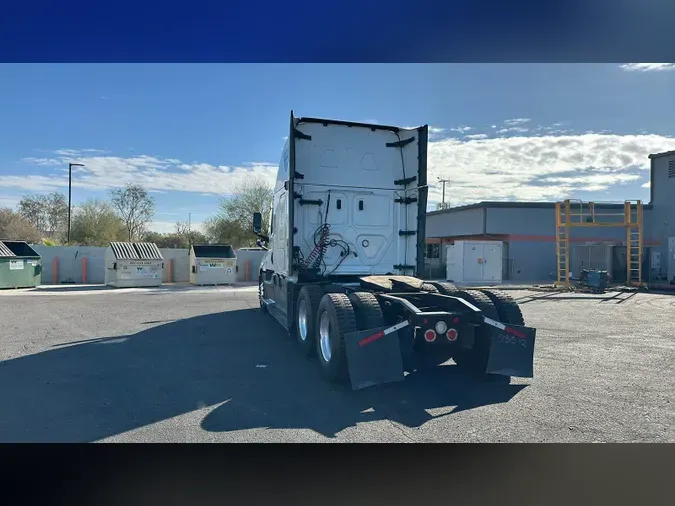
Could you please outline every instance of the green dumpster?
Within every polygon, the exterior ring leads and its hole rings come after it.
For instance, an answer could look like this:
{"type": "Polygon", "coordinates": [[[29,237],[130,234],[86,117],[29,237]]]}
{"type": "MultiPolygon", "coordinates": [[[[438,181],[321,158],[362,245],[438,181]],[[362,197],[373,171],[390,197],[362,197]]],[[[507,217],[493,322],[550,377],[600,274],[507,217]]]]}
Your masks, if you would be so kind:
{"type": "Polygon", "coordinates": [[[18,241],[2,240],[0,243],[0,289],[11,288],[26,288],[35,287],[41,283],[41,258],[39,254],[24,241],[18,241]]]}

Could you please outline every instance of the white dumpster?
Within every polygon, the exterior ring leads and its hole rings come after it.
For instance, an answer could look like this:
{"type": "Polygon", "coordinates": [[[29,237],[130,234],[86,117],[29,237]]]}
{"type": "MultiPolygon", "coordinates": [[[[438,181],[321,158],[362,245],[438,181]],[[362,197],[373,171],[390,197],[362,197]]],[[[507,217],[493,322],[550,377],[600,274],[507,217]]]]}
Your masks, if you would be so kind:
{"type": "Polygon", "coordinates": [[[236,259],[236,254],[231,245],[214,244],[212,245],[193,245],[190,251],[190,283],[194,285],[211,285],[232,284],[236,282],[237,270],[236,259]]]}
{"type": "Polygon", "coordinates": [[[163,258],[155,243],[130,242],[111,242],[105,253],[105,285],[122,288],[143,287],[157,287],[162,285],[164,262],[163,258]]]}

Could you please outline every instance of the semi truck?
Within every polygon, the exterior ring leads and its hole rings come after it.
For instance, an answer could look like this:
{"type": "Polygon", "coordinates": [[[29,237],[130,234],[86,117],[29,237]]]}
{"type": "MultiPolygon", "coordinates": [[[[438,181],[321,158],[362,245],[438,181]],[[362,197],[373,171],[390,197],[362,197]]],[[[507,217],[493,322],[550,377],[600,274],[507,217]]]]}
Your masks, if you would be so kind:
{"type": "Polygon", "coordinates": [[[259,270],[259,306],[293,336],[302,354],[317,357],[323,376],[331,382],[350,382],[353,390],[405,379],[406,372],[442,364],[452,359],[458,366],[481,376],[533,377],[533,355],[536,330],[526,326],[519,305],[506,293],[493,290],[460,289],[449,281],[424,281],[426,207],[429,188],[427,178],[428,125],[412,128],[296,116],[291,110],[288,136],[283,149],[267,221],[260,212],[253,213],[253,231],[267,250],[259,270]],[[263,231],[263,220],[270,223],[263,231]]]}

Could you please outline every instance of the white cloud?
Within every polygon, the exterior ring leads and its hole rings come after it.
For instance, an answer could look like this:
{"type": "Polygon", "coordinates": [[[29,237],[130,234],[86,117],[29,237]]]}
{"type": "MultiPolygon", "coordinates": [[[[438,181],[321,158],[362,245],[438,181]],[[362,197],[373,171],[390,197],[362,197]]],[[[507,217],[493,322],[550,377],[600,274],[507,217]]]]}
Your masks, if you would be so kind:
{"type": "MultiPolygon", "coordinates": [[[[277,164],[257,162],[241,166],[217,166],[200,162],[184,163],[174,159],[165,159],[154,156],[140,155],[128,157],[93,155],[94,150],[59,150],[62,154],[60,160],[62,165],[72,161],[83,163],[84,167],[73,167],[73,187],[95,190],[106,190],[123,187],[128,183],[137,183],[154,192],[179,191],[225,195],[230,194],[234,186],[256,176],[273,183],[275,179],[277,164]]],[[[67,169],[56,169],[63,174],[38,175],[34,174],[20,175],[0,175],[0,187],[14,188],[32,192],[51,191],[62,189],[68,186],[67,169]]]]}
{"type": "Polygon", "coordinates": [[[465,133],[469,131],[473,130],[473,127],[465,126],[459,126],[461,127],[450,128],[450,131],[453,131],[461,133],[465,133]]]}
{"type": "Polygon", "coordinates": [[[513,126],[522,124],[531,121],[529,118],[512,118],[514,119],[509,119],[504,121],[504,124],[509,126],[513,126]]]}
{"type": "Polygon", "coordinates": [[[23,162],[30,163],[41,166],[62,166],[65,164],[62,160],[54,158],[42,158],[28,157],[22,159],[23,162]]]}
{"type": "Polygon", "coordinates": [[[622,70],[629,71],[647,72],[650,71],[671,71],[675,70],[675,63],[627,63],[619,66],[622,70]]]}
{"type": "Polygon", "coordinates": [[[647,189],[651,188],[651,183],[652,182],[648,181],[640,186],[643,188],[649,188],[647,189]]]}
{"type": "Polygon", "coordinates": [[[510,128],[505,128],[497,130],[496,133],[499,134],[503,134],[512,132],[515,133],[525,133],[529,131],[529,129],[528,128],[520,127],[508,127],[510,128]]]}
{"type": "Polygon", "coordinates": [[[54,154],[65,156],[78,156],[83,154],[98,153],[105,153],[105,150],[95,149],[81,149],[77,150],[71,149],[59,149],[54,151],[54,154]]]}
{"type": "Polygon", "coordinates": [[[549,177],[541,178],[540,181],[546,183],[551,183],[563,185],[571,185],[575,186],[575,190],[585,191],[589,192],[602,191],[613,185],[622,184],[641,179],[641,175],[637,174],[623,173],[592,173],[584,175],[567,177],[549,177]]]}
{"type": "MultiPolygon", "coordinates": [[[[524,137],[493,138],[476,142],[449,139],[431,143],[429,149],[430,182],[442,175],[452,180],[446,187],[446,196],[453,206],[487,200],[517,200],[528,201],[560,199],[570,197],[580,191],[604,191],[621,184],[637,180],[649,167],[648,154],[675,149],[675,138],[656,135],[619,135],[583,134],[556,136],[548,135],[524,137]]],[[[441,186],[432,186],[429,197],[430,207],[441,200],[441,186]]]]}
{"type": "MultiPolygon", "coordinates": [[[[605,191],[643,177],[649,167],[648,154],[675,149],[675,138],[652,134],[648,135],[584,134],[551,135],[550,130],[541,130],[537,135],[485,138],[483,134],[468,135],[464,140],[449,138],[429,141],[429,181],[435,181],[438,175],[451,179],[445,190],[453,206],[484,200],[550,200],[569,197],[580,191],[605,191]]],[[[103,190],[121,187],[130,182],[140,184],[152,191],[183,191],[203,195],[228,195],[236,184],[257,176],[274,183],[277,163],[255,162],[236,167],[195,162],[188,163],[149,155],[138,155],[127,157],[88,154],[82,151],[76,151],[78,161],[86,164],[73,172],[73,187],[103,190]]],[[[55,174],[49,174],[41,167],[38,174],[31,174],[29,167],[20,175],[0,175],[0,186],[29,192],[67,189],[68,176],[57,167],[55,174]]],[[[441,200],[441,187],[432,186],[429,199],[431,205],[441,200]]],[[[56,160],[66,160],[66,155],[56,160]]]]}

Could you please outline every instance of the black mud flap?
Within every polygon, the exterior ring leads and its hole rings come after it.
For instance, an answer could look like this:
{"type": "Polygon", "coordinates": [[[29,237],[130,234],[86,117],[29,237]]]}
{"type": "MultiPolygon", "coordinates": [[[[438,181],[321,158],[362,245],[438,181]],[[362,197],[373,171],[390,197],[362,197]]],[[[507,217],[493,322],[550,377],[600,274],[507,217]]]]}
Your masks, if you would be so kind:
{"type": "Polygon", "coordinates": [[[486,373],[529,378],[533,378],[533,358],[536,333],[536,329],[523,326],[507,325],[485,318],[485,322],[491,333],[491,340],[490,353],[487,365],[486,373]]]}
{"type": "Polygon", "coordinates": [[[357,390],[372,386],[404,380],[404,372],[398,334],[397,330],[408,325],[407,321],[394,326],[374,328],[345,334],[344,338],[347,363],[352,389],[357,390]]]}

